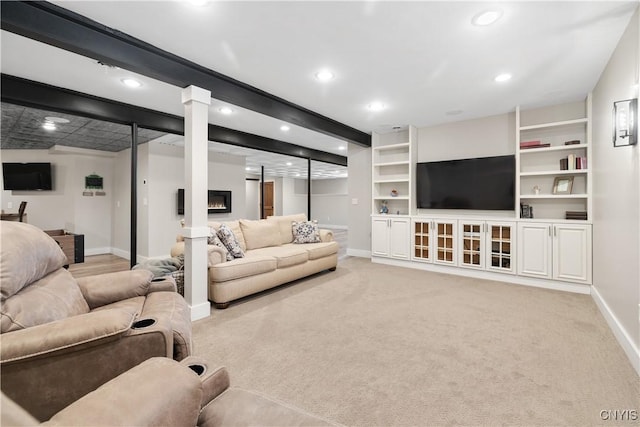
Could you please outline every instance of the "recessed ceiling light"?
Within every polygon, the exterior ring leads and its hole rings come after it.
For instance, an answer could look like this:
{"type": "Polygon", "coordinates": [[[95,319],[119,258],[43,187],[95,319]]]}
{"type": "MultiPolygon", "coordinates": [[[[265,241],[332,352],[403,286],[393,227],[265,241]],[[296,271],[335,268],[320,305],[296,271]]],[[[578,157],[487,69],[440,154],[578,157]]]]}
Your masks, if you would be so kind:
{"type": "Polygon", "coordinates": [[[290,127],[286,125],[282,125],[280,128],[280,130],[286,132],[290,130],[290,127]]]}
{"type": "Polygon", "coordinates": [[[287,167],[288,166],[292,166],[292,162],[286,162],[287,167]]]}
{"type": "Polygon", "coordinates": [[[44,118],[46,122],[55,123],[59,123],[62,124],[71,122],[67,119],[59,117],[49,116],[44,118]]]}
{"type": "Polygon", "coordinates": [[[510,80],[512,77],[512,75],[508,73],[504,73],[497,76],[496,76],[494,80],[497,82],[504,82],[510,80]]]}
{"type": "Polygon", "coordinates": [[[503,14],[502,10],[487,10],[482,12],[481,12],[476,15],[472,18],[472,23],[477,26],[487,26],[492,24],[496,22],[503,14]]]}
{"type": "Polygon", "coordinates": [[[249,167],[245,167],[245,170],[248,171],[253,170],[249,167]]]}
{"type": "Polygon", "coordinates": [[[315,76],[318,81],[325,82],[331,80],[335,77],[335,74],[329,70],[325,69],[316,72],[315,76]]]}
{"type": "Polygon", "coordinates": [[[219,108],[219,112],[223,114],[228,115],[233,113],[233,110],[229,107],[226,106],[219,108]]]}
{"type": "Polygon", "coordinates": [[[131,78],[124,78],[120,81],[122,81],[122,83],[131,88],[138,88],[142,86],[142,83],[139,81],[135,79],[131,78]]]}
{"type": "Polygon", "coordinates": [[[383,103],[379,101],[375,101],[368,104],[367,108],[371,111],[381,111],[385,109],[386,107],[387,106],[383,103]]]}
{"type": "Polygon", "coordinates": [[[47,121],[45,121],[42,126],[43,129],[50,131],[56,130],[56,126],[55,123],[47,121]]]}
{"type": "Polygon", "coordinates": [[[340,146],[339,145],[338,150],[344,150],[347,148],[344,146],[340,146]]]}
{"type": "Polygon", "coordinates": [[[208,0],[187,0],[188,2],[195,6],[203,6],[207,4],[208,2],[208,0]]]}
{"type": "Polygon", "coordinates": [[[295,173],[297,174],[294,176],[299,177],[301,176],[300,173],[295,173]]]}

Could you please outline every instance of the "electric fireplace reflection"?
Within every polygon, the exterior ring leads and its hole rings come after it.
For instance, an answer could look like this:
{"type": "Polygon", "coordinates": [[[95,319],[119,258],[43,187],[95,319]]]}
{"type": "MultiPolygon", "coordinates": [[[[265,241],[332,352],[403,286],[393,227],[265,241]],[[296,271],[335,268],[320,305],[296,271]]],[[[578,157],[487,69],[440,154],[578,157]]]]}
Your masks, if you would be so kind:
{"type": "MultiPolygon", "coordinates": [[[[207,202],[209,214],[216,213],[230,213],[232,206],[231,191],[213,190],[208,190],[208,200],[207,202]]],[[[178,189],[177,200],[178,212],[179,216],[184,214],[184,189],[178,189]]]]}

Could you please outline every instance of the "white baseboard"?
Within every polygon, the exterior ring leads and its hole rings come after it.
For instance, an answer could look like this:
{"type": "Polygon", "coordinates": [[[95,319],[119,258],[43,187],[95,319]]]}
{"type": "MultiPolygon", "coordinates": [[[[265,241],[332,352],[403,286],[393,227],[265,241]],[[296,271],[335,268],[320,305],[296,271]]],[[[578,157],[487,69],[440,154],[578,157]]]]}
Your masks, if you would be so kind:
{"type": "Polygon", "coordinates": [[[190,307],[191,315],[191,321],[194,321],[205,318],[210,316],[210,304],[207,300],[207,302],[195,305],[190,307]]]}
{"type": "Polygon", "coordinates": [[[598,291],[596,287],[592,287],[592,291],[591,294],[593,299],[603,315],[614,335],[629,359],[638,376],[640,376],[640,351],[609,306],[598,291]]]}
{"type": "Polygon", "coordinates": [[[129,256],[130,252],[117,248],[113,248],[112,246],[110,253],[111,253],[122,258],[129,259],[129,256]]]}
{"type": "Polygon", "coordinates": [[[87,256],[99,255],[112,253],[112,248],[108,247],[105,247],[101,248],[97,248],[85,249],[84,251],[84,255],[87,256]]]}
{"type": "Polygon", "coordinates": [[[584,284],[562,282],[525,277],[507,273],[500,273],[476,270],[468,268],[453,267],[427,263],[373,256],[371,258],[372,262],[402,267],[410,268],[455,275],[503,282],[520,285],[584,294],[590,294],[591,286],[584,284]]]}
{"type": "Polygon", "coordinates": [[[347,248],[346,254],[349,256],[359,257],[366,258],[371,258],[371,251],[366,250],[356,249],[347,248]]]}

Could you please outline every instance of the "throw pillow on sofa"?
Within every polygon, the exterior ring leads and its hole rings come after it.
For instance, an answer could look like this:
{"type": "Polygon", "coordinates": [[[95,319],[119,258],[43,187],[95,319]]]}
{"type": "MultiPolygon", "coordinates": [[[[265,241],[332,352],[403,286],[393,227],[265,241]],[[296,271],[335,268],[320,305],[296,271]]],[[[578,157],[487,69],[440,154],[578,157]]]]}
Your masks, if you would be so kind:
{"type": "Polygon", "coordinates": [[[320,234],[318,229],[317,220],[312,220],[310,221],[302,221],[298,222],[294,221],[292,223],[292,228],[294,239],[293,243],[299,244],[310,243],[314,243],[321,242],[320,234]]]}
{"type": "Polygon", "coordinates": [[[214,245],[219,247],[223,250],[226,260],[226,261],[230,261],[234,259],[234,257],[229,251],[219,238],[216,233],[216,231],[213,227],[209,227],[210,233],[207,240],[208,245],[214,245]]]}
{"type": "Polygon", "coordinates": [[[231,229],[225,224],[221,224],[217,232],[217,236],[234,258],[244,258],[244,253],[236,237],[231,229]]]}

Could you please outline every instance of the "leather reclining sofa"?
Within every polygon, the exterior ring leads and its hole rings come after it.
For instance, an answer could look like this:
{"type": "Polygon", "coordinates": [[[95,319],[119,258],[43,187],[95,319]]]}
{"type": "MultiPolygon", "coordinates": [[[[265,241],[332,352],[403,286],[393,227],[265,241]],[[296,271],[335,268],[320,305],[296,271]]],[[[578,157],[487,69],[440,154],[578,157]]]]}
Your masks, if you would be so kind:
{"type": "Polygon", "coordinates": [[[0,426],[31,426],[40,424],[58,426],[110,426],[114,425],[141,426],[194,426],[209,427],[225,425],[244,426],[274,425],[285,426],[311,426],[336,425],[299,409],[255,392],[231,387],[226,367],[212,368],[205,360],[192,356],[191,325],[188,305],[177,291],[174,279],[152,280],[153,274],[145,270],[126,271],[76,279],[64,268],[66,257],[56,242],[42,230],[25,223],[0,221],[0,367],[2,375],[0,402],[0,426]]]}
{"type": "MultiPolygon", "coordinates": [[[[229,375],[225,367],[212,368],[203,360],[192,356],[179,362],[166,358],[152,358],[126,372],[56,413],[41,425],[68,427],[73,426],[193,426],[206,427],[229,426],[330,426],[335,424],[299,409],[257,393],[230,386],[229,375]]],[[[34,426],[40,423],[17,404],[3,395],[0,424],[4,426],[34,426]]]]}
{"type": "Polygon", "coordinates": [[[2,374],[1,391],[38,419],[44,420],[96,388],[147,359],[160,356],[180,360],[191,354],[191,324],[189,307],[178,293],[173,279],[152,281],[152,273],[145,270],[126,271],[76,279],[63,266],[67,263],[65,254],[54,239],[36,227],[25,223],[2,221],[0,227],[1,246],[0,251],[0,367],[2,374]]]}

